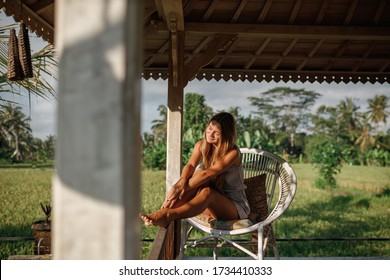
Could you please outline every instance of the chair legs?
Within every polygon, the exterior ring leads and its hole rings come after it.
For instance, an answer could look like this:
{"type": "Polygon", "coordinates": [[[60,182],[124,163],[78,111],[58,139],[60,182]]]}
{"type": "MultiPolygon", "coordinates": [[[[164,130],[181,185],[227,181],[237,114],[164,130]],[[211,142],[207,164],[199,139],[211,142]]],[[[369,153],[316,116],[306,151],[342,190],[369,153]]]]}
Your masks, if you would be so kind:
{"type": "Polygon", "coordinates": [[[258,234],[257,236],[258,242],[258,246],[257,250],[258,254],[258,258],[259,260],[263,260],[264,258],[264,246],[266,249],[267,245],[267,240],[263,240],[263,227],[260,226],[258,230],[258,234]],[[262,238],[259,238],[260,237],[262,238]]]}
{"type": "Polygon", "coordinates": [[[268,232],[270,242],[272,243],[274,255],[275,257],[275,259],[280,260],[280,259],[277,246],[274,233],[273,230],[272,225],[270,225],[269,228],[269,234],[268,232]]]}
{"type": "Polygon", "coordinates": [[[213,259],[216,260],[218,259],[218,252],[219,246],[218,241],[220,240],[225,242],[245,253],[249,256],[255,259],[262,260],[268,254],[269,246],[272,245],[275,259],[279,259],[279,256],[277,246],[272,227],[272,225],[269,225],[264,228],[260,226],[257,233],[257,237],[260,236],[264,237],[257,240],[257,247],[253,248],[253,250],[257,249],[257,252],[254,253],[238,243],[221,235],[217,233],[209,235],[200,239],[194,241],[190,243],[188,241],[189,236],[193,228],[192,226],[190,227],[186,220],[182,220],[181,244],[180,249],[179,255],[179,259],[184,259],[185,248],[192,248],[196,247],[202,243],[208,241],[213,238],[213,244],[210,246],[213,247],[213,259]]]}
{"type": "MultiPolygon", "coordinates": [[[[267,225],[264,229],[263,233],[262,231],[264,241],[263,242],[263,258],[269,254],[269,246],[270,248],[269,242],[271,243],[273,250],[275,258],[275,259],[279,260],[280,259],[279,257],[278,250],[274,234],[273,230],[272,225],[267,225]]],[[[259,230],[259,235],[260,233],[260,228],[259,230]]]]}
{"type": "Polygon", "coordinates": [[[185,244],[187,243],[188,235],[189,237],[188,227],[188,223],[184,220],[182,220],[181,223],[181,236],[180,245],[179,258],[181,261],[184,257],[185,244]]]}
{"type": "Polygon", "coordinates": [[[213,253],[213,258],[214,260],[218,260],[218,246],[217,248],[218,244],[218,238],[214,238],[214,242],[213,253]]]}

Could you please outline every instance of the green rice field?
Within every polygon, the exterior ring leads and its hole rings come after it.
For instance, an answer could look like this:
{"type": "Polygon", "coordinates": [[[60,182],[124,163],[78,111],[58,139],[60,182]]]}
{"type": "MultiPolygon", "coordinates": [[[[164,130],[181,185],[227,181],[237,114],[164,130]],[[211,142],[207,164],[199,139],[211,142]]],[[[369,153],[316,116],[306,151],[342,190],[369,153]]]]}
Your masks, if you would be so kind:
{"type": "MultiPolygon", "coordinates": [[[[296,164],[292,166],[297,174],[298,184],[296,197],[290,207],[280,219],[273,224],[276,238],[280,240],[278,244],[279,254],[283,257],[390,257],[390,184],[390,168],[378,167],[346,166],[337,177],[338,188],[332,189],[319,189],[312,186],[317,174],[310,164],[296,164]],[[297,239],[320,238],[330,239],[342,237],[359,239],[361,238],[369,240],[309,240],[297,241],[297,239]],[[375,238],[387,238],[387,240],[372,240],[375,238]],[[289,242],[285,239],[296,239],[289,242]]],[[[0,229],[0,259],[6,259],[11,255],[33,255],[33,244],[32,240],[20,241],[5,241],[4,237],[32,237],[31,224],[35,221],[44,217],[39,202],[47,203],[51,202],[51,179],[53,172],[53,168],[0,168],[0,197],[2,204],[0,215],[1,222],[0,229]]],[[[165,194],[165,171],[142,171],[142,203],[141,212],[151,212],[159,209],[165,194]]],[[[143,227],[141,241],[142,252],[139,253],[142,259],[146,259],[157,231],[155,227],[143,227]]],[[[187,251],[189,255],[198,256],[211,256],[211,252],[207,249],[196,249],[187,251]]],[[[235,249],[223,249],[222,254],[230,256],[239,255],[235,249]]]]}

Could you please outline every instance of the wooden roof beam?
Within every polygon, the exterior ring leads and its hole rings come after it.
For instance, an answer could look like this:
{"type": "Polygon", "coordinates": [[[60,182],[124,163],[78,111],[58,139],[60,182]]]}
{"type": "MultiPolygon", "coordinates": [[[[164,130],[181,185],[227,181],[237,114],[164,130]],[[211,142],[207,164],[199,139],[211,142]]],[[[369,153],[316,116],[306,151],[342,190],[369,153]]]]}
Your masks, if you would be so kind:
{"type": "Polygon", "coordinates": [[[158,13],[160,19],[163,19],[164,22],[166,22],[165,14],[163,8],[162,4],[162,0],[154,0],[155,6],[158,13]]]}
{"type": "MultiPolygon", "coordinates": [[[[281,54],[259,54],[257,55],[252,53],[246,52],[235,52],[229,53],[226,51],[222,53],[216,53],[215,58],[218,59],[226,58],[224,59],[235,58],[252,60],[261,59],[259,60],[269,59],[276,60],[280,59],[293,60],[303,60],[308,59],[315,61],[326,61],[330,60],[337,61],[346,61],[350,62],[357,61],[364,59],[364,61],[377,62],[386,61],[390,61],[390,57],[368,57],[364,58],[355,56],[331,56],[333,55],[311,56],[311,55],[321,43],[322,42],[318,42],[314,48],[310,51],[309,55],[291,55],[291,54],[286,57],[281,54]]],[[[188,58],[187,63],[191,60],[198,59],[202,56],[205,51],[197,53],[187,52],[184,55],[188,58]]],[[[157,58],[167,56],[167,53],[157,53],[148,51],[144,53],[145,57],[149,57],[153,56],[157,58]]],[[[235,41],[230,44],[235,45],[235,41]]],[[[250,68],[249,64],[249,67],[244,69],[250,68]]]]}
{"type": "Polygon", "coordinates": [[[292,24],[294,23],[301,6],[302,2],[302,0],[296,0],[296,2],[295,3],[289,19],[288,24],[292,24]]]}
{"type": "Polygon", "coordinates": [[[242,0],[239,5],[235,13],[230,22],[233,23],[237,21],[241,14],[248,1],[249,0],[242,0]]]}
{"type": "Polygon", "coordinates": [[[149,20],[150,16],[155,12],[156,12],[156,7],[154,3],[154,0],[145,0],[144,3],[144,24],[146,25],[149,20]]]}
{"type": "Polygon", "coordinates": [[[324,0],[326,1],[323,1],[321,8],[317,16],[315,23],[317,25],[321,24],[325,15],[326,12],[329,4],[329,0],[324,0]]]}
{"type": "Polygon", "coordinates": [[[298,41],[296,38],[292,40],[288,46],[284,51],[282,54],[282,58],[278,59],[278,61],[273,64],[271,68],[272,70],[276,70],[277,68],[283,60],[289,53],[291,51],[298,41]]]}
{"type": "Polygon", "coordinates": [[[196,1],[194,0],[188,0],[184,3],[183,4],[183,10],[184,16],[188,15],[192,10],[194,6],[196,1]]]}
{"type": "MultiPolygon", "coordinates": [[[[226,51],[225,51],[224,55],[228,55],[231,54],[236,47],[238,45],[239,41],[237,38],[236,40],[232,40],[234,41],[228,46],[226,51]]],[[[226,59],[225,57],[221,57],[218,62],[218,63],[215,64],[215,68],[220,68],[226,59]]]]}
{"type": "Polygon", "coordinates": [[[358,3],[358,0],[354,0],[349,7],[348,12],[344,21],[344,25],[349,25],[353,16],[355,13],[356,8],[358,3]]]}
{"type": "Polygon", "coordinates": [[[386,70],[390,63],[390,61],[387,61],[387,63],[386,61],[380,69],[379,72],[382,73],[386,70]]]}
{"type": "MultiPolygon", "coordinates": [[[[246,37],[263,38],[267,37],[274,38],[289,38],[310,39],[343,40],[390,40],[390,27],[376,27],[346,26],[341,27],[333,26],[314,26],[292,25],[270,25],[248,24],[212,23],[200,23],[186,22],[186,33],[198,33],[206,36],[209,34],[217,33],[224,34],[235,34],[241,37],[246,37]]],[[[157,31],[161,32],[168,31],[165,23],[159,22],[157,25],[157,31]]]]}
{"type": "MultiPolygon", "coordinates": [[[[335,61],[345,61],[349,62],[354,61],[381,62],[386,61],[390,61],[390,57],[366,57],[368,58],[353,56],[344,56],[340,57],[321,55],[323,56],[293,55],[288,55],[287,57],[280,54],[264,54],[254,55],[251,53],[239,52],[235,52],[228,54],[226,52],[217,53],[215,56],[216,59],[228,59],[232,58],[247,59],[269,59],[276,60],[280,59],[291,60],[304,60],[309,58],[310,60],[318,62],[319,61],[326,61],[330,60],[335,61]]],[[[189,59],[188,62],[191,60],[198,59],[202,56],[204,52],[196,53],[186,52],[185,56],[189,59]]],[[[145,52],[145,57],[155,56],[156,57],[163,57],[168,55],[165,53],[145,52]]],[[[231,44],[233,45],[236,43],[232,42],[231,44]]]]}
{"type": "MultiPolygon", "coordinates": [[[[346,41],[338,50],[335,56],[335,58],[337,58],[341,57],[349,46],[350,45],[350,41],[346,41]]],[[[335,61],[334,60],[330,60],[326,67],[325,68],[326,71],[328,71],[332,68],[335,61]]]]}
{"type": "Polygon", "coordinates": [[[54,0],[40,0],[30,6],[31,10],[32,10],[37,13],[38,13],[44,10],[50,6],[50,5],[54,4],[54,0]]]}
{"type": "Polygon", "coordinates": [[[310,52],[307,57],[297,68],[298,71],[302,70],[305,65],[306,65],[310,58],[312,58],[317,51],[322,45],[325,41],[326,40],[323,39],[319,40],[312,50],[310,52]]]}
{"type": "Polygon", "coordinates": [[[181,75],[179,72],[182,67],[180,64],[184,63],[182,55],[184,55],[181,48],[184,48],[184,31],[185,27],[184,24],[183,5],[181,0],[172,0],[168,1],[160,0],[155,0],[156,6],[159,13],[163,13],[163,17],[165,20],[166,27],[170,32],[170,53],[172,73],[171,77],[173,83],[173,87],[178,87],[182,85],[179,75],[181,75]]]}
{"type": "Polygon", "coordinates": [[[261,23],[264,22],[265,19],[267,15],[272,4],[273,0],[267,0],[267,1],[264,6],[260,13],[258,18],[257,23],[261,23]]]}
{"type": "Polygon", "coordinates": [[[387,0],[381,0],[379,4],[375,13],[375,15],[373,21],[374,24],[378,24],[381,18],[387,2],[387,0]]]}
{"type": "MultiPolygon", "coordinates": [[[[157,54],[164,54],[169,48],[170,41],[168,39],[160,48],[157,52],[157,54]]],[[[146,56],[151,56],[151,58],[143,64],[147,67],[149,66],[154,62],[156,58],[156,54],[151,54],[146,56]]]]}
{"type": "Polygon", "coordinates": [[[206,50],[199,59],[193,60],[185,66],[185,72],[184,70],[185,75],[184,82],[192,80],[193,78],[200,69],[211,62],[214,58],[217,52],[225,48],[231,41],[235,39],[236,35],[222,34],[216,34],[213,40],[210,41],[206,50]]]}
{"type": "Polygon", "coordinates": [[[363,59],[359,61],[355,66],[352,71],[354,72],[358,71],[358,68],[359,70],[361,63],[364,61],[362,60],[366,60],[366,59],[372,52],[376,45],[376,42],[371,42],[371,43],[361,58],[363,59]]]}
{"type": "Polygon", "coordinates": [[[205,13],[204,14],[201,21],[206,22],[204,21],[208,21],[208,20],[214,11],[219,2],[219,0],[213,0],[212,2],[205,13]]]}
{"type": "Polygon", "coordinates": [[[174,27],[176,31],[184,31],[184,19],[182,1],[180,0],[171,0],[167,1],[159,0],[155,0],[156,7],[160,16],[162,16],[164,20],[166,23],[167,29],[170,30],[173,28],[172,24],[173,24],[177,25],[174,27]]]}
{"type": "MultiPolygon", "coordinates": [[[[267,38],[262,44],[259,49],[258,48],[255,54],[257,56],[259,56],[267,46],[270,43],[271,39],[272,38],[267,38]]],[[[246,64],[244,68],[247,69],[249,69],[253,64],[256,60],[257,58],[255,57],[253,58],[249,61],[246,64]]]]}
{"type": "Polygon", "coordinates": [[[184,64],[188,64],[193,58],[193,55],[196,54],[200,53],[202,49],[206,46],[212,37],[210,36],[206,36],[198,45],[192,52],[192,55],[187,57],[187,58],[184,62],[184,64]]]}

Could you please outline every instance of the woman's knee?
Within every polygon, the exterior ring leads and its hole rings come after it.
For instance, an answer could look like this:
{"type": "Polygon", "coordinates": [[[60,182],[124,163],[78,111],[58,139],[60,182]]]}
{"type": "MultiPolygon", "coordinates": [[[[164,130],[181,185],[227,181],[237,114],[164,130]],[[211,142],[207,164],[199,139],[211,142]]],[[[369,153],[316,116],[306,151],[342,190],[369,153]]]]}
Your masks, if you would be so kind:
{"type": "Polygon", "coordinates": [[[210,197],[212,192],[212,191],[211,187],[203,187],[199,190],[198,194],[203,196],[206,197],[210,197]]]}
{"type": "Polygon", "coordinates": [[[211,187],[203,187],[203,188],[199,190],[198,195],[199,195],[204,198],[203,199],[208,201],[211,203],[214,201],[218,201],[221,196],[221,193],[217,191],[211,187]]]}

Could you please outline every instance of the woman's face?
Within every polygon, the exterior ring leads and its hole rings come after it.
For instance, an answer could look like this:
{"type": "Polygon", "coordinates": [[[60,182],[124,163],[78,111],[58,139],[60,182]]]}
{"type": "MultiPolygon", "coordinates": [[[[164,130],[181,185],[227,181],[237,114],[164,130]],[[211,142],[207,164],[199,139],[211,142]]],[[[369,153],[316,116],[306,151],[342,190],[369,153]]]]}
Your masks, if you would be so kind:
{"type": "Polygon", "coordinates": [[[211,144],[216,145],[219,143],[221,136],[221,130],[220,126],[216,121],[211,121],[206,129],[206,139],[207,143],[211,144]]]}

